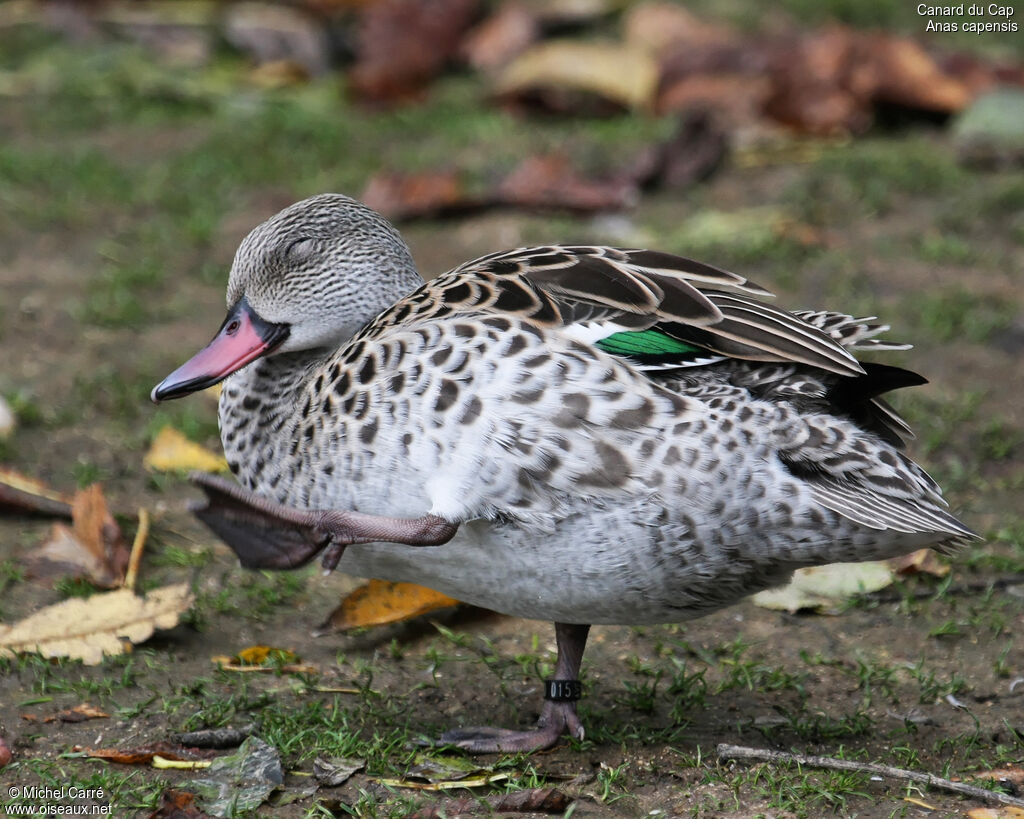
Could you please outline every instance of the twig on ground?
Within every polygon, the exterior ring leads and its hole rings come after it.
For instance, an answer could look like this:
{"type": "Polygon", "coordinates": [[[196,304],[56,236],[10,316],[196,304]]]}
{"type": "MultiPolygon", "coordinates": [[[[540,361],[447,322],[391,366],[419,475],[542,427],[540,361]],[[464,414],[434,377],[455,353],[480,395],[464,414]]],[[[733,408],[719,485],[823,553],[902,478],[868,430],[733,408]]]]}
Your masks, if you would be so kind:
{"type": "Polygon", "coordinates": [[[146,509],[140,507],[138,511],[138,528],[133,543],[126,573],[122,586],[134,590],[137,578],[143,550],[149,531],[149,515],[146,509]]]}
{"type": "Polygon", "coordinates": [[[718,744],[717,749],[718,759],[753,760],[776,762],[787,762],[818,768],[866,773],[923,784],[936,788],[966,795],[981,800],[1020,807],[1024,807],[1024,800],[1007,794],[941,778],[934,775],[873,763],[865,763],[828,757],[813,756],[724,744],[718,744]]]}

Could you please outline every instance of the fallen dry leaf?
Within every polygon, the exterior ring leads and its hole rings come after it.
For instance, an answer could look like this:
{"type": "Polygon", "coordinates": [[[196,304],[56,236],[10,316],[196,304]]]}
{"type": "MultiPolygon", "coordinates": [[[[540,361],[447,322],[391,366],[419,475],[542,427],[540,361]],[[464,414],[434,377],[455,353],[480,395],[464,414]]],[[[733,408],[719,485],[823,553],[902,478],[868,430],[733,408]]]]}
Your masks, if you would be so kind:
{"type": "Polygon", "coordinates": [[[668,140],[645,151],[638,161],[632,175],[638,185],[645,188],[683,189],[710,176],[722,164],[728,151],[728,138],[726,133],[706,111],[696,110],[682,115],[675,134],[668,140]]]}
{"type": "Polygon", "coordinates": [[[98,665],[105,655],[123,654],[132,644],[144,641],[157,629],[173,628],[192,603],[192,596],[187,584],[183,583],[154,590],[142,597],[125,588],[94,595],[86,599],[70,599],[43,609],[11,626],[0,625],[0,656],[8,656],[21,652],[38,652],[45,657],[67,657],[81,660],[87,665],[98,665]]]}
{"type": "Polygon", "coordinates": [[[934,550],[925,548],[906,555],[891,559],[888,562],[891,568],[899,575],[927,574],[937,577],[946,577],[950,572],[950,566],[942,561],[934,550]]]}
{"type": "Polygon", "coordinates": [[[225,458],[187,439],[184,434],[170,426],[165,426],[157,433],[143,461],[145,468],[156,471],[173,471],[184,472],[194,470],[209,472],[224,472],[229,469],[225,458]]]}
{"type": "Polygon", "coordinates": [[[0,734],[0,769],[1,769],[11,762],[13,758],[12,752],[6,743],[4,737],[0,734]]]}
{"type": "Polygon", "coordinates": [[[397,220],[447,215],[472,209],[477,206],[485,206],[485,202],[476,202],[467,196],[457,170],[434,170],[417,173],[382,172],[371,177],[360,198],[365,204],[389,218],[397,220]]]}
{"type": "Polygon", "coordinates": [[[122,583],[129,560],[129,553],[119,528],[109,511],[100,486],[96,484],[76,493],[72,505],[72,527],[54,523],[50,538],[36,549],[26,555],[24,559],[30,575],[39,578],[51,578],[61,576],[84,578],[100,588],[114,588],[122,583]]]}
{"type": "Polygon", "coordinates": [[[241,650],[237,654],[235,658],[236,662],[243,665],[250,665],[254,666],[270,664],[293,663],[300,661],[299,656],[290,650],[262,645],[254,645],[241,650]]]}
{"type": "Polygon", "coordinates": [[[321,628],[339,631],[355,628],[404,621],[438,609],[457,605],[458,601],[425,587],[409,583],[401,583],[378,580],[371,580],[350,593],[329,616],[321,628]]]}
{"type": "Polygon", "coordinates": [[[627,43],[659,55],[671,49],[690,46],[701,46],[729,44],[737,42],[740,38],[736,31],[726,26],[702,20],[683,6],[676,3],[664,2],[642,2],[631,5],[625,13],[623,22],[624,36],[627,43]]]}
{"type": "Polygon", "coordinates": [[[216,757],[216,751],[183,746],[165,741],[158,741],[150,744],[128,748],[114,748],[96,749],[76,746],[74,750],[91,758],[96,758],[120,764],[133,765],[147,765],[153,762],[154,757],[159,756],[167,760],[190,762],[208,761],[216,757]]]}
{"type": "Polygon", "coordinates": [[[220,816],[234,815],[254,810],[265,801],[272,792],[283,784],[284,775],[279,752],[272,746],[256,737],[248,737],[235,753],[217,758],[203,774],[203,778],[189,781],[186,787],[200,796],[205,806],[213,813],[220,816]]]}
{"type": "Polygon", "coordinates": [[[481,809],[481,802],[486,806],[485,811],[493,814],[516,813],[542,813],[563,814],[574,800],[563,792],[554,788],[537,788],[515,791],[510,793],[448,799],[439,804],[428,806],[408,815],[405,819],[441,819],[475,813],[481,809]]]}
{"type": "Polygon", "coordinates": [[[381,0],[366,8],[361,15],[357,37],[357,60],[349,75],[350,88],[358,99],[370,102],[396,102],[417,97],[456,53],[463,36],[477,16],[478,0],[381,0]]]}
{"type": "Polygon", "coordinates": [[[496,12],[472,29],[467,35],[460,48],[460,52],[471,66],[479,70],[493,70],[504,66],[535,42],[540,37],[540,28],[538,19],[534,12],[518,0],[507,0],[499,6],[496,12]]]}
{"type": "Polygon", "coordinates": [[[885,560],[861,563],[837,564],[798,569],[790,583],[785,586],[760,592],[751,598],[755,605],[765,608],[792,612],[812,610],[822,613],[835,613],[843,601],[856,595],[876,591],[893,583],[894,573],[885,560]]]}
{"type": "Polygon", "coordinates": [[[210,815],[200,810],[195,803],[195,794],[185,791],[169,789],[162,793],[160,806],[147,817],[147,819],[213,819],[210,815]]]}
{"type": "Polygon", "coordinates": [[[874,100],[913,109],[919,109],[944,113],[954,113],[964,108],[972,98],[971,92],[964,82],[946,73],[935,59],[913,40],[875,33],[861,35],[861,60],[871,60],[876,67],[875,72],[876,84],[873,95],[874,100]]]}
{"type": "Polygon", "coordinates": [[[996,808],[975,808],[967,811],[966,816],[970,819],[1024,819],[1024,809],[1012,806],[1003,806],[996,808]]]}
{"type": "Polygon", "coordinates": [[[990,779],[1002,784],[1007,784],[1018,790],[1024,788],[1024,767],[1008,767],[976,772],[971,774],[971,777],[975,779],[990,779]]]}
{"type": "Polygon", "coordinates": [[[644,49],[613,42],[583,42],[572,40],[553,40],[534,46],[522,54],[502,70],[495,82],[495,94],[501,101],[517,106],[536,107],[560,113],[583,114],[599,114],[631,109],[646,110],[653,108],[659,73],[655,59],[644,49]]]}
{"type": "Polygon", "coordinates": [[[84,703],[50,716],[42,720],[47,723],[57,721],[65,723],[77,723],[92,719],[109,718],[109,714],[96,707],[86,703],[84,703]]]}
{"type": "Polygon", "coordinates": [[[7,468],[0,468],[0,510],[22,514],[38,514],[71,519],[71,496],[56,491],[39,481],[7,468]]]}
{"type": "Polygon", "coordinates": [[[313,764],[313,775],[320,786],[330,788],[339,786],[349,779],[353,774],[365,767],[365,760],[342,757],[317,757],[313,764]]]}

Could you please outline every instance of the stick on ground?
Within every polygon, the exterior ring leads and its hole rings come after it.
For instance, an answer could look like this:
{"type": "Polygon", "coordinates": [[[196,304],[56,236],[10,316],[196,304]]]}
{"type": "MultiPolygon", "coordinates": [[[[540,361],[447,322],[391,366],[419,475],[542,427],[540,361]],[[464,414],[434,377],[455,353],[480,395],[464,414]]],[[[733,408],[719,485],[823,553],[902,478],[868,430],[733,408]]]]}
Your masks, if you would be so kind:
{"type": "Polygon", "coordinates": [[[753,760],[775,762],[787,762],[818,768],[866,773],[923,784],[936,788],[969,796],[984,801],[1020,807],[1024,807],[1024,800],[1004,793],[949,780],[929,774],[873,763],[866,763],[820,756],[810,756],[792,753],[724,744],[718,744],[717,749],[718,759],[753,760]]]}

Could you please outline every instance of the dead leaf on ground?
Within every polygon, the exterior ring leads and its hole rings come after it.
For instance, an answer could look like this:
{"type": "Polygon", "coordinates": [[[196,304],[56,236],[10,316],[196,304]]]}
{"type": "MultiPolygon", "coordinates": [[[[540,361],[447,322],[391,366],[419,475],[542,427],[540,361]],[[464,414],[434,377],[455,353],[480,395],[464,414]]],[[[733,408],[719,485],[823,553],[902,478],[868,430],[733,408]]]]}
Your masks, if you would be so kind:
{"type": "Polygon", "coordinates": [[[996,808],[975,808],[967,811],[966,816],[970,819],[1024,819],[1024,809],[1012,806],[1003,806],[996,808]]]}
{"type": "Polygon", "coordinates": [[[496,198],[503,204],[530,209],[564,209],[586,213],[605,210],[618,210],[635,204],[638,197],[638,187],[633,179],[617,179],[595,180],[586,178],[574,169],[567,156],[562,153],[526,158],[498,186],[496,198]]]}
{"type": "Polygon", "coordinates": [[[184,746],[166,741],[158,741],[150,744],[128,748],[113,748],[95,749],[76,746],[75,750],[91,758],[96,758],[119,764],[132,765],[150,765],[156,755],[169,760],[192,762],[208,761],[217,757],[217,751],[184,746]]]}
{"type": "Polygon", "coordinates": [[[986,779],[993,780],[1001,784],[1008,785],[1017,790],[1024,788],[1024,767],[1007,767],[971,773],[971,777],[975,779],[986,779]]]}
{"type": "Polygon", "coordinates": [[[222,654],[211,658],[222,670],[238,672],[314,673],[318,670],[315,666],[300,664],[300,657],[290,650],[260,645],[255,645],[242,650],[232,658],[222,654]]]}
{"type": "Polygon", "coordinates": [[[927,574],[937,577],[946,577],[951,571],[950,566],[942,561],[934,550],[925,548],[897,558],[893,558],[888,561],[891,568],[899,575],[927,574]]]}
{"type": "Polygon", "coordinates": [[[225,458],[191,441],[181,432],[170,426],[164,426],[155,437],[143,461],[145,468],[151,470],[185,472],[193,470],[212,472],[228,472],[228,466],[225,458]]]}
{"type": "Polygon", "coordinates": [[[53,715],[46,717],[43,721],[47,723],[58,721],[65,723],[75,723],[82,722],[93,719],[108,718],[110,715],[98,708],[87,703],[84,703],[79,705],[65,710],[53,715]]]}
{"type": "Polygon", "coordinates": [[[367,7],[362,13],[358,27],[357,60],[349,75],[350,88],[358,99],[370,102],[394,102],[417,97],[456,53],[463,36],[476,17],[479,6],[478,0],[382,0],[367,7]]]}
{"type": "Polygon", "coordinates": [[[478,70],[487,71],[499,68],[507,64],[535,42],[540,36],[539,22],[533,11],[517,0],[506,0],[496,11],[468,33],[460,48],[460,52],[470,65],[478,70]]]}
{"type": "Polygon", "coordinates": [[[71,577],[82,578],[101,588],[111,588],[121,585],[128,565],[130,553],[124,542],[120,529],[109,511],[100,485],[96,484],[76,493],[72,505],[72,528],[62,524],[54,524],[50,538],[23,558],[30,575],[37,578],[71,577]]]}
{"type": "Polygon", "coordinates": [[[99,665],[105,655],[119,655],[130,649],[130,645],[148,639],[156,629],[173,628],[192,603],[192,596],[187,583],[183,583],[154,590],[141,597],[126,588],[94,595],[86,599],[70,599],[43,609],[11,626],[0,625],[0,657],[25,652],[37,652],[46,657],[65,657],[82,660],[86,665],[99,665]]]}
{"type": "Polygon", "coordinates": [[[860,34],[861,59],[872,61],[876,67],[875,72],[876,85],[872,96],[874,100],[906,107],[944,113],[954,113],[961,110],[969,103],[972,96],[966,84],[957,78],[947,74],[933,57],[912,39],[876,33],[860,34]]]}
{"type": "Polygon", "coordinates": [[[279,752],[272,746],[257,737],[248,737],[236,753],[216,759],[200,779],[189,781],[185,787],[198,794],[205,808],[215,815],[224,816],[254,810],[260,806],[274,790],[283,784],[284,775],[279,752]]]}
{"type": "Polygon", "coordinates": [[[439,804],[423,808],[409,815],[406,819],[444,819],[448,817],[481,812],[497,814],[512,813],[564,813],[574,800],[564,792],[555,788],[536,788],[516,791],[504,794],[493,794],[480,797],[465,797],[442,800],[439,804]]]}
{"type": "Polygon", "coordinates": [[[495,94],[503,103],[559,113],[600,115],[626,110],[652,110],[658,83],[658,67],[654,58],[641,48],[613,42],[583,42],[572,40],[553,40],[536,45],[523,53],[501,71],[495,82],[495,94]]]}
{"type": "Polygon", "coordinates": [[[319,757],[314,760],[313,767],[313,776],[320,785],[328,788],[337,787],[343,784],[355,773],[365,767],[366,761],[362,759],[358,759],[343,757],[333,757],[327,758],[319,757]]]}
{"type": "Polygon", "coordinates": [[[875,562],[836,564],[798,569],[790,583],[785,586],[760,592],[752,597],[752,601],[760,607],[794,613],[809,609],[824,614],[836,613],[844,601],[855,596],[872,592],[884,588],[893,582],[894,573],[885,560],[875,562]]]}
{"type": "Polygon", "coordinates": [[[468,211],[488,204],[482,200],[475,200],[466,193],[458,172],[453,170],[434,170],[416,173],[381,172],[371,177],[359,200],[389,218],[399,220],[447,215],[468,211]]]}
{"type": "Polygon", "coordinates": [[[22,514],[37,514],[71,519],[71,496],[58,492],[42,482],[24,475],[14,470],[0,467],[0,510],[11,513],[22,514]]]}
{"type": "Polygon", "coordinates": [[[432,611],[457,605],[458,601],[433,590],[415,584],[370,580],[343,599],[337,608],[332,611],[325,623],[321,626],[322,630],[342,631],[354,628],[398,622],[410,619],[432,611]]]}
{"type": "Polygon", "coordinates": [[[214,819],[210,815],[199,809],[195,802],[195,794],[186,791],[167,789],[161,796],[161,805],[146,818],[148,819],[214,819]]]}
{"type": "Polygon", "coordinates": [[[13,760],[13,754],[2,735],[0,735],[0,769],[2,769],[13,760]]]}
{"type": "Polygon", "coordinates": [[[685,46],[702,46],[735,43],[740,39],[738,32],[726,26],[701,19],[682,5],[668,2],[641,2],[630,6],[624,16],[623,25],[625,40],[628,44],[644,49],[656,55],[685,46]]]}

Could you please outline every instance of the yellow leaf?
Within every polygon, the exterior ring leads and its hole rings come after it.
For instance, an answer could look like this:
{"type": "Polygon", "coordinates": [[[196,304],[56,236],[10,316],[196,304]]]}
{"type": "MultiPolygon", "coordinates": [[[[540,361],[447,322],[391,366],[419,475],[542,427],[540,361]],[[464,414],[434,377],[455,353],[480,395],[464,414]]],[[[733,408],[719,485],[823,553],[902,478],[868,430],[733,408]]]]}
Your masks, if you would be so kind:
{"type": "Polygon", "coordinates": [[[554,40],[533,47],[514,60],[502,73],[497,82],[497,94],[513,95],[541,88],[568,89],[593,93],[627,108],[650,108],[657,88],[659,70],[655,58],[641,48],[608,42],[582,42],[570,40],[554,40]]]}
{"type": "Polygon", "coordinates": [[[228,470],[227,462],[225,458],[189,440],[179,431],[169,426],[165,426],[159,431],[143,461],[145,467],[150,470],[159,471],[183,471],[196,470],[210,472],[223,472],[228,470]]]}
{"type": "Polygon", "coordinates": [[[21,652],[38,652],[46,657],[67,657],[81,660],[88,665],[99,664],[105,655],[118,655],[130,650],[132,644],[147,640],[156,629],[172,628],[192,603],[192,596],[186,583],[155,589],[142,598],[126,588],[81,599],[70,599],[43,609],[11,626],[0,626],[0,656],[8,656],[21,652]]]}
{"type": "Polygon", "coordinates": [[[969,810],[966,815],[971,819],[1024,819],[1024,812],[1021,808],[1010,806],[1003,806],[998,808],[977,808],[969,810]]]}
{"type": "Polygon", "coordinates": [[[292,651],[285,649],[261,645],[256,645],[245,648],[238,652],[235,659],[239,664],[257,666],[263,665],[269,662],[297,663],[300,658],[292,651]]]}
{"type": "Polygon", "coordinates": [[[438,609],[457,605],[458,601],[433,590],[414,584],[371,580],[347,596],[329,616],[326,625],[335,630],[343,630],[374,625],[379,625],[407,620],[438,609]]]}

